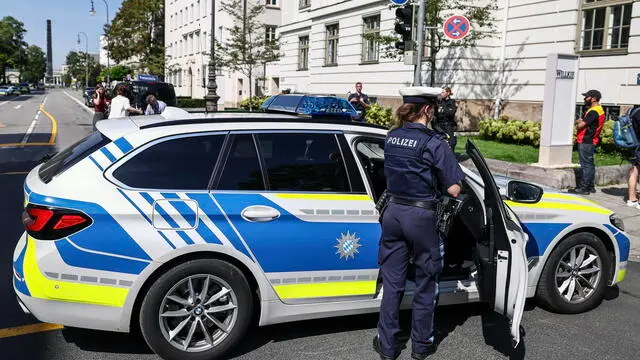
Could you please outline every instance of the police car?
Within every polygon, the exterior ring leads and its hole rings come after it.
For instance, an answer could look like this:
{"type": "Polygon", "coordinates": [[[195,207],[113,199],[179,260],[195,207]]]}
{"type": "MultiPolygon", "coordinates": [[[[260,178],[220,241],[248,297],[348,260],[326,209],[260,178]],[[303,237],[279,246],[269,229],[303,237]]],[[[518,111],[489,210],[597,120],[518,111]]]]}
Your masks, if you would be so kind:
{"type": "MultiPolygon", "coordinates": [[[[14,286],[21,307],[41,321],[76,327],[123,332],[139,327],[149,346],[164,359],[197,359],[221,357],[246,336],[253,318],[261,326],[285,322],[377,312],[383,291],[378,274],[377,254],[380,229],[375,203],[385,188],[383,166],[386,129],[335,118],[352,116],[342,101],[313,96],[283,95],[268,100],[265,113],[231,113],[191,114],[169,107],[163,115],[143,116],[97,122],[98,130],[31,171],[25,180],[23,221],[26,231],[17,244],[13,258],[14,286]]],[[[466,149],[478,172],[464,168],[463,207],[446,242],[452,245],[445,256],[446,267],[440,282],[440,305],[483,301],[510,320],[512,341],[517,345],[525,298],[535,297],[553,311],[571,314],[588,310],[599,304],[607,287],[624,280],[630,245],[621,220],[611,211],[581,197],[545,190],[533,184],[512,180],[498,187],[478,149],[469,141],[466,149]]],[[[408,282],[404,306],[411,304],[413,282],[408,282]]]]}

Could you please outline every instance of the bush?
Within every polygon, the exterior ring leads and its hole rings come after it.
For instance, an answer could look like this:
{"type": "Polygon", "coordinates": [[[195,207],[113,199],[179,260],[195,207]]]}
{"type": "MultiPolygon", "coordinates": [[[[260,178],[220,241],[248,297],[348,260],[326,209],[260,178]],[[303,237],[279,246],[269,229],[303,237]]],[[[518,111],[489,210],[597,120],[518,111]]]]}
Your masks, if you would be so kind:
{"type": "Polygon", "coordinates": [[[181,97],[177,98],[177,106],[180,108],[202,108],[206,106],[206,102],[205,99],[179,98],[181,97]]]}
{"type": "Polygon", "coordinates": [[[392,109],[383,107],[376,103],[375,103],[367,110],[365,118],[367,123],[375,124],[383,126],[389,128],[393,124],[394,120],[392,109]]]}
{"type": "Polygon", "coordinates": [[[539,146],[540,138],[541,123],[531,121],[486,119],[479,122],[479,132],[481,138],[489,140],[497,140],[498,142],[509,143],[524,144],[536,146],[539,146]]]}
{"type": "Polygon", "coordinates": [[[261,110],[261,105],[270,97],[268,96],[256,96],[249,98],[245,99],[240,102],[240,108],[244,109],[245,110],[249,110],[250,108],[250,104],[251,104],[252,111],[261,110]]]}

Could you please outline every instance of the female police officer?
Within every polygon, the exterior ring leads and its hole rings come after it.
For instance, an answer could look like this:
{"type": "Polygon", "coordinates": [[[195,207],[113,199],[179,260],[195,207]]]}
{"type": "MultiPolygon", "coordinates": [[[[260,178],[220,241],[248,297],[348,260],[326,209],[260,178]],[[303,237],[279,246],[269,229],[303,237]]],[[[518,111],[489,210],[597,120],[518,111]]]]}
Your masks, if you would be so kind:
{"type": "Polygon", "coordinates": [[[382,215],[382,233],[378,258],[383,284],[383,298],[381,304],[377,335],[374,339],[374,348],[380,355],[381,359],[393,359],[399,355],[396,336],[399,332],[399,308],[404,292],[410,255],[415,265],[415,277],[416,289],[413,302],[411,333],[413,359],[423,359],[435,350],[433,334],[433,314],[438,292],[437,278],[442,269],[443,247],[441,237],[436,229],[435,206],[445,191],[455,198],[460,192],[460,184],[464,176],[451,148],[440,134],[427,128],[427,124],[433,119],[437,98],[441,91],[437,88],[421,87],[411,87],[400,90],[404,103],[396,112],[396,123],[387,135],[385,147],[385,171],[389,201],[382,215]]]}

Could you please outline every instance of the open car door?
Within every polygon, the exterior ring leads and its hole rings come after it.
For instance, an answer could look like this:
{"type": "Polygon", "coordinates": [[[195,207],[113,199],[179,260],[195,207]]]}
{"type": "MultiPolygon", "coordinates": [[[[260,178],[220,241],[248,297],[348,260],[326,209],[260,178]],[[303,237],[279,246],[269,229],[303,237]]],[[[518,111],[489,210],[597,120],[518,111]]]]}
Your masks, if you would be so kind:
{"type": "Polygon", "coordinates": [[[493,177],[483,157],[473,142],[469,140],[466,145],[466,151],[474,163],[484,184],[484,203],[486,211],[485,228],[482,236],[476,247],[476,260],[478,272],[478,287],[481,300],[490,304],[496,312],[507,317],[510,321],[513,346],[517,346],[520,340],[520,324],[524,309],[528,274],[527,259],[525,249],[528,238],[522,229],[515,213],[506,207],[493,177]]]}

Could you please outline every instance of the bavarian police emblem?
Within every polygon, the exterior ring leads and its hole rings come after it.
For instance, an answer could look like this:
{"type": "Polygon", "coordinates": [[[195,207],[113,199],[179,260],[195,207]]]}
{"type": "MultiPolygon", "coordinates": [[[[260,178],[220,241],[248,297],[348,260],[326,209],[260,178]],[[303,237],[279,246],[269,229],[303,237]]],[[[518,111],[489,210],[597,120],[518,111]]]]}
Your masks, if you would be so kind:
{"type": "Polygon", "coordinates": [[[360,238],[356,237],[355,233],[352,234],[348,231],[346,235],[341,233],[341,237],[337,238],[338,244],[334,246],[337,248],[336,254],[340,254],[340,259],[345,258],[343,259],[355,258],[355,254],[359,252],[358,248],[362,246],[359,242],[360,238]]]}

